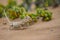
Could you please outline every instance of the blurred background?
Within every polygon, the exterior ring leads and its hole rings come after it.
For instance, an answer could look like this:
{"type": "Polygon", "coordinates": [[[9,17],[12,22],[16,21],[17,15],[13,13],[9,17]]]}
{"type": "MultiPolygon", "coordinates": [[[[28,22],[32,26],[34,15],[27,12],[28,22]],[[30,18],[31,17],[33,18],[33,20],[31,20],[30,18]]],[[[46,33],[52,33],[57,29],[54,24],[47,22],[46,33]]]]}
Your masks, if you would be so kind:
{"type": "MultiPolygon", "coordinates": [[[[16,1],[18,5],[23,6],[29,11],[29,10],[39,7],[45,7],[45,8],[49,6],[58,7],[56,6],[60,5],[60,0],[14,0],[16,1]],[[33,6],[34,6],[34,7],[33,8],[33,6]]],[[[0,4],[7,5],[8,4],[8,0],[0,0],[0,4]]]]}

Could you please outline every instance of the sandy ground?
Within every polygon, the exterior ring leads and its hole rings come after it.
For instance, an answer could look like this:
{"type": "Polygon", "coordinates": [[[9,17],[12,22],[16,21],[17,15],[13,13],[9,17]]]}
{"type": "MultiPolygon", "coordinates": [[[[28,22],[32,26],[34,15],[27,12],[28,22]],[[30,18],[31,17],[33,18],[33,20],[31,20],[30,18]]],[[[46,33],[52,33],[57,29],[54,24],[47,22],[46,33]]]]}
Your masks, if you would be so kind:
{"type": "Polygon", "coordinates": [[[60,7],[53,9],[50,7],[49,9],[52,13],[53,11],[53,19],[51,21],[47,22],[43,22],[40,20],[36,23],[35,24],[30,26],[26,29],[22,30],[9,30],[9,25],[5,24],[7,25],[4,25],[3,22],[7,22],[7,20],[3,21],[3,18],[0,18],[0,40],[60,40],[60,7]]]}
{"type": "MultiPolygon", "coordinates": [[[[4,25],[3,22],[7,22],[7,20],[4,21],[3,18],[0,18],[0,40],[60,40],[60,7],[56,8],[57,9],[53,9],[50,7],[49,9],[52,13],[53,11],[53,19],[51,21],[47,22],[42,22],[41,19],[36,23],[34,25],[30,26],[26,29],[22,30],[9,30],[9,25],[8,24],[4,25]]],[[[0,4],[1,3],[5,5],[7,4],[7,0],[0,0],[0,4]]],[[[22,1],[18,0],[18,4],[22,1]]]]}

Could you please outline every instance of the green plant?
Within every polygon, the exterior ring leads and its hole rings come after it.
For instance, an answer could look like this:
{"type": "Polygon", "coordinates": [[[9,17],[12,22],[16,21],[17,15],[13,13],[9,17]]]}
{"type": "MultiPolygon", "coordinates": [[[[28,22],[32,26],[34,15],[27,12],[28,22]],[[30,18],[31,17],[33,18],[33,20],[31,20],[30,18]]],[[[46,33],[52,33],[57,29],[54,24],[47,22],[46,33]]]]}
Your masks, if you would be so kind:
{"type": "Polygon", "coordinates": [[[39,8],[36,10],[38,15],[41,17],[43,17],[45,13],[45,10],[40,8],[39,8]]]}
{"type": "Polygon", "coordinates": [[[35,14],[29,14],[29,16],[33,19],[31,20],[36,22],[37,20],[37,16],[39,15],[35,14]]]}
{"type": "Polygon", "coordinates": [[[19,16],[22,20],[23,19],[27,16],[24,14],[23,14],[19,16]]]}
{"type": "Polygon", "coordinates": [[[13,20],[14,19],[18,17],[17,13],[13,10],[12,9],[8,9],[7,12],[8,15],[7,16],[11,19],[13,20]]]}
{"type": "Polygon", "coordinates": [[[20,12],[19,16],[22,20],[23,19],[26,17],[26,11],[24,7],[21,7],[20,10],[19,14],[20,12]]]}
{"type": "Polygon", "coordinates": [[[37,14],[41,17],[42,17],[44,21],[48,21],[52,19],[52,13],[51,12],[47,10],[41,9],[38,8],[37,10],[37,14]]]}
{"type": "Polygon", "coordinates": [[[5,7],[1,4],[0,5],[0,18],[3,17],[3,11],[5,7]]]}
{"type": "Polygon", "coordinates": [[[45,12],[45,16],[43,18],[44,21],[48,21],[52,19],[52,13],[47,10],[45,12]]]}
{"type": "Polygon", "coordinates": [[[7,4],[6,8],[12,8],[12,7],[17,5],[17,4],[16,0],[8,0],[8,6],[7,4]]]}
{"type": "Polygon", "coordinates": [[[25,14],[26,12],[25,8],[23,7],[21,7],[19,11],[20,11],[20,14],[25,14]]]}

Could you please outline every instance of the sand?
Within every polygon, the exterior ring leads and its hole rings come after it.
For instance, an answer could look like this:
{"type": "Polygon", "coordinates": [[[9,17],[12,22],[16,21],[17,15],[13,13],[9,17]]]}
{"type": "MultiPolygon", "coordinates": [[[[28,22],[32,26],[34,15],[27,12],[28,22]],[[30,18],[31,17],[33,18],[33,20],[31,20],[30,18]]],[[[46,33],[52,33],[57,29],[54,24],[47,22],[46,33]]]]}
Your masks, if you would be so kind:
{"type": "Polygon", "coordinates": [[[0,18],[0,40],[60,40],[60,5],[58,8],[52,9],[50,6],[49,9],[52,13],[53,11],[53,16],[52,20],[47,22],[42,22],[44,21],[40,20],[36,23],[30,26],[26,29],[22,30],[9,30],[9,24],[8,26],[7,20],[2,20],[5,18],[0,18]],[[5,21],[7,24],[3,24],[5,21]]]}

